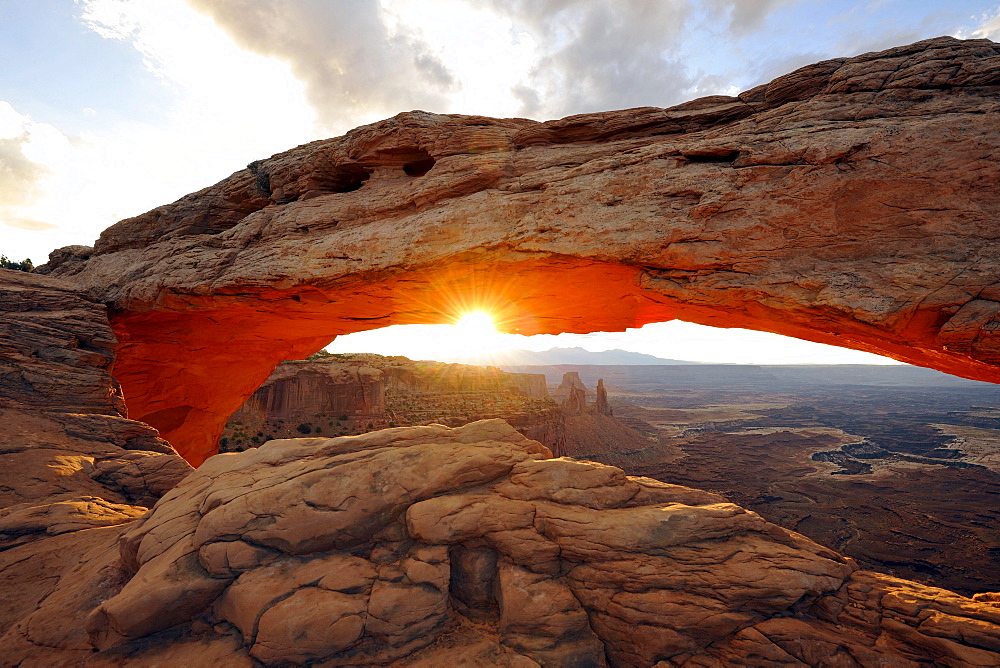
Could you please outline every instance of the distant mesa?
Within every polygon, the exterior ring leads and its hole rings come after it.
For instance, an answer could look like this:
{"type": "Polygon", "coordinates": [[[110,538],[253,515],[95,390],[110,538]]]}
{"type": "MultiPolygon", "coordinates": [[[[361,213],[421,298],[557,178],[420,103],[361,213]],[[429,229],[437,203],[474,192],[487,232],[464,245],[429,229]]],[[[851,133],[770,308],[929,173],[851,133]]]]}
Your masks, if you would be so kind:
{"type": "Polygon", "coordinates": [[[276,438],[354,435],[383,428],[435,424],[457,427],[480,419],[502,418],[527,437],[539,441],[554,452],[565,455],[565,435],[562,413],[547,391],[545,375],[534,373],[512,373],[493,367],[411,360],[405,357],[360,353],[331,354],[319,353],[306,360],[281,362],[271,375],[228,420],[220,442],[221,451],[239,451],[276,438]]]}
{"type": "Polygon", "coordinates": [[[562,384],[550,397],[543,373],[510,373],[497,368],[427,361],[413,361],[401,356],[384,356],[369,353],[317,354],[307,360],[282,362],[256,392],[229,418],[220,441],[221,452],[242,451],[270,440],[308,436],[332,437],[358,434],[384,428],[438,424],[455,427],[484,419],[503,418],[523,435],[542,443],[557,455],[579,456],[648,447],[648,439],[613,418],[603,381],[599,379],[596,392],[587,389],[576,372],[565,373],[562,384]]]}
{"type": "Polygon", "coordinates": [[[593,352],[580,347],[554,348],[543,351],[517,350],[507,351],[497,356],[502,367],[521,365],[559,365],[563,364],[578,365],[678,365],[703,364],[703,362],[668,359],[646,354],[618,349],[593,352]]]}

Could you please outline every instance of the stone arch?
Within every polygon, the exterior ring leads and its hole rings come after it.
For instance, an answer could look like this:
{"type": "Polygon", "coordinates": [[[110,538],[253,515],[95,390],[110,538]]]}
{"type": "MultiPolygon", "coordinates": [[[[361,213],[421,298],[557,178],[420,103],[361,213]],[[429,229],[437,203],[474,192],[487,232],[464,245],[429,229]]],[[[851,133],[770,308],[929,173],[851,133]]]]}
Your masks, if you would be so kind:
{"type": "Polygon", "coordinates": [[[213,186],[105,230],[92,250],[78,247],[59,250],[43,271],[74,279],[108,302],[119,345],[116,370],[133,417],[156,426],[192,464],[212,454],[225,420],[282,360],[305,357],[341,334],[389,325],[448,321],[463,305],[498,309],[503,329],[527,334],[616,330],[677,318],[708,325],[751,328],[872,352],[970,378],[1000,382],[1000,189],[1000,131],[994,122],[1000,109],[1000,46],[987,40],[941,38],[877,53],[813,64],[735,97],[713,96],[666,109],[644,108],[577,116],[550,122],[411,112],[261,160],[213,186]]]}

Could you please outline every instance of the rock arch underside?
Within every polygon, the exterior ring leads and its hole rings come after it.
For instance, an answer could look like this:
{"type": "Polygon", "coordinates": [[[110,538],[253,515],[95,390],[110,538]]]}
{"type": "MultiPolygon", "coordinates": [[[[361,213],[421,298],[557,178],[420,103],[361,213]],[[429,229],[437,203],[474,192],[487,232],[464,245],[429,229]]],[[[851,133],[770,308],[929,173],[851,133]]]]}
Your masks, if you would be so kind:
{"type": "Polygon", "coordinates": [[[1000,666],[1000,592],[976,592],[972,597],[858,568],[853,560],[709,492],[625,474],[614,466],[557,456],[501,420],[388,429],[352,436],[271,440],[257,449],[211,457],[221,425],[281,360],[305,357],[339,334],[393,324],[443,322],[472,307],[493,310],[506,330],[524,333],[612,330],[676,318],[713,325],[748,327],[866,350],[972,378],[999,381],[998,300],[1000,45],[941,38],[887,51],[813,64],[736,97],[708,97],[669,109],[646,108],[579,116],[551,122],[409,113],[256,162],[214,186],[107,229],[94,247],[60,248],[38,274],[0,269],[0,659],[2,665],[497,666],[1000,666]]]}
{"type": "Polygon", "coordinates": [[[486,306],[501,313],[501,328],[523,334],[617,330],[675,318],[709,325],[756,329],[862,350],[974,379],[1000,381],[1000,189],[997,43],[940,38],[876,53],[815,63],[734,97],[712,96],[665,109],[641,108],[576,116],[548,122],[411,112],[260,160],[217,184],[106,229],[92,250],[75,246],[58,252],[46,271],[84,284],[110,305],[119,347],[116,369],[133,417],[151,423],[193,464],[212,454],[225,421],[282,359],[302,358],[327,344],[334,335],[397,324],[446,322],[465,306],[486,306]]]}

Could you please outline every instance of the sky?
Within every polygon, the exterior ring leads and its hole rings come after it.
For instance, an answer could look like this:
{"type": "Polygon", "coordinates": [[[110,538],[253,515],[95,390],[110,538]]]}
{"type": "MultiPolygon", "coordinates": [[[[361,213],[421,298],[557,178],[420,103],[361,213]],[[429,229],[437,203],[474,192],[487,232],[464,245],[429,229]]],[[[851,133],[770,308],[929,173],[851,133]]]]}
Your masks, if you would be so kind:
{"type": "MultiPolygon", "coordinates": [[[[0,255],[42,263],[52,249],[73,244],[91,245],[103,228],[221,180],[254,160],[408,110],[553,119],[577,113],[641,106],[669,106],[704,95],[735,94],[813,61],[886,48],[940,35],[1000,39],[1000,0],[428,0],[0,0],[0,255]]],[[[562,339],[519,342],[523,348],[546,345],[628,349],[666,357],[726,355],[748,362],[784,361],[877,362],[883,358],[741,330],[722,332],[684,323],[662,323],[616,335],[561,335],[562,339]]],[[[440,330],[391,330],[389,341],[440,340],[440,330]]],[[[382,332],[350,341],[354,346],[376,346],[388,335],[382,332]]]]}

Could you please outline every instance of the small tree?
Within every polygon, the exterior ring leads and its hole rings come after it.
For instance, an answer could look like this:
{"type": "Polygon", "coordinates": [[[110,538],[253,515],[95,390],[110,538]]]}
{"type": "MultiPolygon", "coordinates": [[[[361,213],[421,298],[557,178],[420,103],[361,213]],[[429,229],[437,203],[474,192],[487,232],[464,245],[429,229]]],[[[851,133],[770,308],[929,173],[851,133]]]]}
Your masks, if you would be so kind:
{"type": "Polygon", "coordinates": [[[0,268],[28,272],[34,271],[34,264],[30,258],[26,259],[21,262],[10,261],[6,255],[0,255],[0,268]]]}

